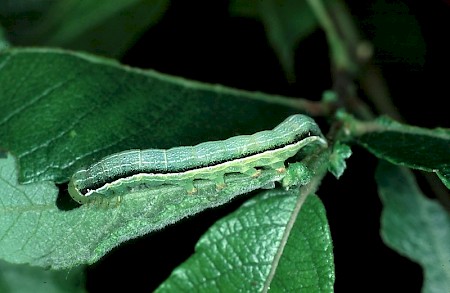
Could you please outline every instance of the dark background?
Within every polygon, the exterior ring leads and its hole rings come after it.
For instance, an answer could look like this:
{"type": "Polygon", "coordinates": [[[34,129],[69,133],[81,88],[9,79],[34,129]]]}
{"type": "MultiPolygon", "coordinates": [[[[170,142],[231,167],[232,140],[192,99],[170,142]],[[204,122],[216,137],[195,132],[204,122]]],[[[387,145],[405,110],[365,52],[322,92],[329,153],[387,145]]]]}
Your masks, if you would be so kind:
{"type": "MultiPolygon", "coordinates": [[[[227,1],[180,1],[173,1],[169,10],[159,23],[147,31],[122,59],[123,63],[143,68],[151,68],[162,72],[211,83],[218,83],[233,87],[319,100],[322,92],[332,87],[327,44],[323,32],[318,31],[301,42],[296,52],[296,73],[298,81],[294,84],[287,83],[275,54],[267,42],[263,26],[256,20],[229,16],[227,1]]],[[[373,62],[380,67],[390,89],[395,105],[409,123],[426,127],[449,126],[448,117],[448,75],[450,46],[448,44],[450,7],[446,1],[347,1],[356,22],[365,38],[374,41],[375,54],[373,62]],[[418,32],[403,23],[415,19],[419,27],[418,32]],[[397,11],[398,2],[407,4],[407,15],[401,6],[397,11]],[[409,44],[404,35],[408,33],[413,35],[409,44]]],[[[383,244],[379,235],[381,204],[376,192],[376,185],[373,178],[377,160],[361,148],[354,146],[353,155],[348,161],[348,169],[339,181],[330,176],[326,177],[318,193],[326,208],[334,244],[336,275],[335,291],[340,292],[358,291],[393,292],[397,288],[404,292],[419,292],[422,284],[422,272],[420,266],[401,256],[383,244]]],[[[87,274],[89,292],[120,291],[149,292],[168,277],[172,269],[185,260],[194,252],[194,246],[199,237],[216,221],[237,208],[249,196],[244,196],[225,206],[202,213],[151,235],[130,241],[116,249],[88,269],[87,274]]],[[[319,119],[325,130],[327,125],[319,119]]]]}

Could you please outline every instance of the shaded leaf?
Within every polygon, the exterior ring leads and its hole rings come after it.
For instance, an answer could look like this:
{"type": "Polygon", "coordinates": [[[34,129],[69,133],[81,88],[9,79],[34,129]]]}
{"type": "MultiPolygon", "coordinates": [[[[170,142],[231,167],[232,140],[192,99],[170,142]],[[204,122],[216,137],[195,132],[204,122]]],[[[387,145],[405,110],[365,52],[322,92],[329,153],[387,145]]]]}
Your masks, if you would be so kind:
{"type": "Polygon", "coordinates": [[[384,204],[384,208],[381,220],[381,234],[385,243],[401,254],[421,264],[424,270],[424,277],[423,292],[446,292],[450,286],[450,216],[438,202],[426,198],[421,192],[411,172],[404,168],[400,168],[387,163],[381,163],[377,169],[376,176],[380,196],[384,204]]]}
{"type": "Polygon", "coordinates": [[[230,10],[236,15],[241,15],[253,17],[258,16],[265,28],[267,37],[277,56],[285,72],[287,79],[291,82],[295,82],[295,69],[294,65],[295,51],[299,42],[310,34],[317,28],[318,24],[316,17],[305,0],[281,0],[245,1],[235,0],[230,5],[230,10]]]}
{"type": "Polygon", "coordinates": [[[10,34],[14,43],[22,45],[37,45],[54,46],[87,51],[111,57],[119,56],[134,43],[139,36],[152,25],[156,24],[163,15],[169,4],[169,0],[120,0],[98,1],[65,0],[61,1],[41,1],[40,5],[36,5],[35,1],[25,1],[19,6],[10,6],[11,13],[3,16],[7,19],[16,19],[9,26],[10,34]],[[17,20],[22,18],[27,19],[25,23],[17,20]],[[22,26],[15,24],[22,22],[22,26]]]}
{"type": "Polygon", "coordinates": [[[28,30],[32,30],[41,17],[49,8],[54,0],[15,0],[13,1],[0,1],[0,22],[4,28],[7,35],[11,40],[12,43],[16,43],[16,41],[22,39],[24,34],[26,35],[28,30]]]}
{"type": "Polygon", "coordinates": [[[334,268],[331,238],[324,209],[319,199],[311,194],[305,202],[295,223],[291,222],[297,205],[301,204],[295,191],[290,192],[273,190],[264,193],[244,204],[240,209],[213,225],[197,244],[195,254],[172,273],[168,280],[159,287],[158,292],[171,292],[179,290],[189,290],[209,292],[259,292],[268,290],[290,292],[333,292],[334,268]]]}
{"type": "Polygon", "coordinates": [[[122,55],[128,48],[134,44],[137,38],[151,26],[156,24],[164,14],[169,4],[169,0],[136,0],[80,1],[67,0],[63,3],[57,3],[49,13],[48,17],[50,22],[56,18],[56,23],[53,23],[53,27],[47,32],[46,37],[43,41],[43,45],[52,46],[59,46],[72,49],[87,51],[111,57],[117,57],[122,55]],[[71,8],[67,9],[67,1],[72,2],[71,8]],[[62,7],[67,14],[61,16],[62,7]]]}

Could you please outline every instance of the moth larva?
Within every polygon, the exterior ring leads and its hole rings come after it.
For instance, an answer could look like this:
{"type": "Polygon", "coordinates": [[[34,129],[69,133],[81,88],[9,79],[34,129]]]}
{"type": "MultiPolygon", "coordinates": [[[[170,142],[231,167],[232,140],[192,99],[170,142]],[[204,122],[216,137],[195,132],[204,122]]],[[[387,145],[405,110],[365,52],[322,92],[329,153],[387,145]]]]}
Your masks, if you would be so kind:
{"type": "Polygon", "coordinates": [[[255,168],[271,168],[283,172],[285,167],[284,162],[289,158],[293,156],[303,147],[312,142],[326,143],[319,128],[312,118],[298,114],[289,117],[272,130],[258,132],[254,134],[237,136],[221,141],[214,141],[201,143],[195,146],[185,146],[166,149],[129,150],[113,154],[86,168],[78,171],[72,176],[68,186],[69,192],[73,199],[80,203],[85,203],[99,196],[105,196],[109,198],[113,196],[120,196],[139,186],[156,186],[164,184],[184,186],[188,193],[195,193],[194,180],[199,179],[205,179],[214,181],[218,189],[224,188],[224,175],[230,173],[242,173],[257,177],[260,171],[255,168]]]}

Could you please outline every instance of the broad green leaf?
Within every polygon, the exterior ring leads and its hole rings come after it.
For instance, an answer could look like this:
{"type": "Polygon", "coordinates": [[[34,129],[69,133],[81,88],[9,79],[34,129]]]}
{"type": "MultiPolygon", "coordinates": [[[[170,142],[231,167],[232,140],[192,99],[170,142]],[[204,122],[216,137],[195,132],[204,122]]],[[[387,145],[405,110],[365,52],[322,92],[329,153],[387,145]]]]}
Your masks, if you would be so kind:
{"type": "Polygon", "coordinates": [[[300,201],[295,191],[290,192],[273,190],[266,192],[247,202],[235,212],[213,225],[197,243],[195,254],[173,272],[166,282],[161,285],[157,292],[197,291],[206,292],[264,292],[268,291],[283,292],[333,292],[334,276],[334,268],[331,238],[324,208],[318,198],[312,194],[305,202],[300,201]],[[298,207],[302,207],[297,219],[293,216],[298,207]]]}
{"type": "MultiPolygon", "coordinates": [[[[52,183],[43,180],[66,182],[76,169],[99,159],[108,154],[131,148],[166,148],[181,145],[193,145],[202,141],[222,139],[233,135],[271,128],[292,112],[288,107],[277,105],[269,102],[285,103],[286,98],[236,90],[189,81],[149,71],[135,70],[105,59],[83,54],[43,49],[11,49],[0,55],[0,100],[3,108],[0,114],[0,147],[13,153],[17,159],[17,166],[11,158],[1,160],[0,199],[2,203],[0,215],[0,257],[11,262],[58,268],[66,268],[85,263],[93,263],[114,247],[125,241],[161,228],[208,208],[224,204],[236,196],[263,187],[271,186],[282,177],[274,170],[265,170],[257,179],[241,174],[230,174],[225,177],[226,188],[217,193],[214,182],[198,181],[199,194],[187,197],[186,190],[177,186],[169,186],[127,194],[120,202],[107,202],[106,206],[86,205],[67,211],[58,210],[56,203],[57,191],[52,183]],[[19,173],[19,181],[35,184],[20,185],[15,175],[19,173]]],[[[64,190],[59,195],[60,199],[68,198],[64,190]]]]}
{"type": "Polygon", "coordinates": [[[66,182],[76,169],[96,161],[109,154],[129,149],[166,148],[182,145],[194,145],[204,141],[225,139],[238,134],[249,134],[264,129],[271,129],[289,115],[294,113],[293,109],[278,104],[290,105],[292,100],[287,98],[231,89],[216,85],[209,85],[160,74],[156,72],[133,69],[108,60],[88,55],[48,49],[11,49],[0,55],[0,101],[2,108],[0,115],[0,148],[8,150],[19,159],[19,181],[23,183],[47,180],[66,182]]]}
{"type": "Polygon", "coordinates": [[[236,0],[231,2],[230,9],[233,14],[254,17],[256,13],[264,25],[268,39],[274,50],[275,51],[289,81],[295,82],[295,70],[294,66],[295,50],[299,42],[306,37],[316,29],[318,25],[316,17],[305,0],[282,0],[244,1],[236,0]]]}
{"type": "Polygon", "coordinates": [[[85,292],[84,287],[84,276],[82,267],[76,268],[69,271],[56,271],[24,265],[16,265],[0,261],[0,292],[5,293],[27,293],[31,292],[36,293],[53,293],[68,292],[77,293],[85,292]]]}
{"type": "Polygon", "coordinates": [[[409,170],[386,163],[381,163],[377,170],[376,177],[380,196],[384,206],[381,221],[381,235],[386,244],[401,254],[421,264],[424,271],[423,293],[437,292],[447,292],[450,287],[450,215],[437,201],[428,199],[423,195],[409,170]]]}
{"type": "Polygon", "coordinates": [[[436,173],[448,188],[450,188],[450,130],[441,128],[431,129],[427,129],[398,123],[385,117],[383,117],[372,122],[357,122],[348,117],[352,133],[357,136],[357,142],[366,148],[375,155],[380,158],[395,164],[412,168],[436,173]]]}
{"type": "Polygon", "coordinates": [[[201,181],[196,185],[199,191],[195,196],[188,196],[185,189],[177,186],[166,186],[161,188],[130,193],[123,197],[121,201],[113,201],[107,204],[87,204],[69,211],[59,210],[56,205],[58,191],[51,182],[43,182],[21,185],[17,182],[15,163],[11,155],[6,159],[0,159],[0,258],[12,263],[28,263],[33,265],[58,269],[73,267],[80,264],[93,263],[114,247],[125,241],[162,228],[187,216],[192,215],[205,209],[223,204],[238,195],[273,184],[281,175],[274,170],[264,170],[258,178],[251,178],[243,174],[230,174],[225,177],[226,188],[217,193],[214,181],[201,181]]]}

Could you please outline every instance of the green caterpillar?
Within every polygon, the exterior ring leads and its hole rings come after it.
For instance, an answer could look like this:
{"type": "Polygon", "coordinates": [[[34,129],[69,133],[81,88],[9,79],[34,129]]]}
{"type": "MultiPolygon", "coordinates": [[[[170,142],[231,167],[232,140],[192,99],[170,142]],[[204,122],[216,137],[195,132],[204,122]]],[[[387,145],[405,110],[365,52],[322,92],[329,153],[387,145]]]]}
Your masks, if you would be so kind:
{"type": "MultiPolygon", "coordinates": [[[[317,142],[326,146],[326,142],[319,128],[312,118],[298,114],[289,117],[272,130],[258,132],[254,134],[237,136],[221,141],[204,142],[194,146],[185,146],[168,149],[128,150],[111,155],[88,167],[75,172],[68,185],[68,190],[73,199],[80,203],[85,203],[98,197],[109,198],[122,195],[138,187],[152,187],[166,184],[182,186],[191,194],[197,191],[194,185],[194,180],[203,179],[215,181],[217,190],[225,188],[224,176],[229,173],[242,173],[251,176],[258,176],[261,172],[258,168],[271,168],[285,174],[285,161],[296,154],[303,147],[313,142],[317,142]]],[[[286,188],[291,183],[283,182],[286,188]]]]}

